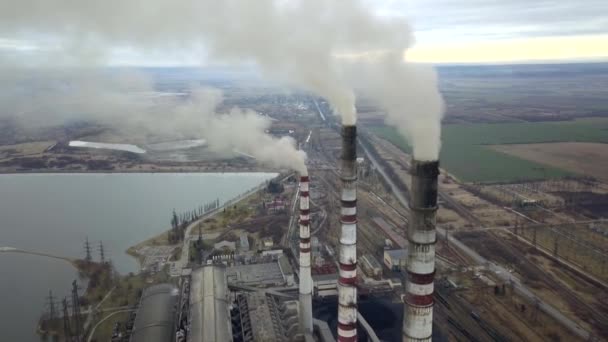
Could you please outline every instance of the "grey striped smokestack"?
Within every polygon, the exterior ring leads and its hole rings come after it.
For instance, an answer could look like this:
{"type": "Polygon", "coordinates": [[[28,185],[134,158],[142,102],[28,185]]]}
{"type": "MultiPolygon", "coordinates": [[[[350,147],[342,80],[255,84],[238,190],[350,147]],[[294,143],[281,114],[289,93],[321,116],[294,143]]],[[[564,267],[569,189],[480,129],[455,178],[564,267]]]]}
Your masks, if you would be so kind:
{"type": "Polygon", "coordinates": [[[357,255],[356,251],[357,233],[357,226],[356,183],[357,179],[356,166],[356,126],[342,126],[342,134],[341,180],[342,184],[341,203],[341,225],[338,290],[339,294],[338,323],[338,342],[352,342],[357,340],[357,296],[356,279],[357,255]]]}
{"type": "Polygon", "coordinates": [[[313,330],[312,303],[312,288],[311,263],[310,224],[309,193],[309,176],[300,176],[300,217],[299,221],[300,235],[300,260],[299,264],[300,268],[299,298],[300,308],[300,327],[303,334],[312,336],[313,330]]]}
{"type": "Polygon", "coordinates": [[[410,222],[407,235],[409,243],[408,253],[406,291],[404,310],[403,341],[407,342],[432,341],[432,335],[434,279],[435,270],[436,217],[439,167],[439,161],[423,161],[413,160],[410,167],[411,179],[410,222]]]}

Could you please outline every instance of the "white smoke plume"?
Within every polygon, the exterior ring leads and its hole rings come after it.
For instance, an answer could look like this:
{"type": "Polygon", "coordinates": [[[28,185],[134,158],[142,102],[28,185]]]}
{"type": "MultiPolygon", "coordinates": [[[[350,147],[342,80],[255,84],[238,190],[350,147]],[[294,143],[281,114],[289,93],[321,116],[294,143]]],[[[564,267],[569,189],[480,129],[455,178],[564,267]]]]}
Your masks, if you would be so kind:
{"type": "Polygon", "coordinates": [[[370,92],[387,111],[387,122],[395,125],[407,137],[414,147],[414,157],[422,159],[437,159],[440,146],[439,136],[443,105],[436,87],[436,78],[432,69],[403,63],[403,53],[414,43],[411,31],[404,18],[378,16],[368,2],[361,0],[161,0],[135,1],[113,0],[100,1],[88,0],[77,1],[55,0],[0,1],[0,36],[20,37],[35,41],[45,37],[55,44],[55,48],[73,54],[80,60],[98,61],[117,47],[155,52],[187,50],[209,60],[227,62],[254,62],[268,75],[295,86],[306,89],[328,99],[335,111],[341,115],[344,125],[356,124],[355,95],[343,65],[347,59],[373,56],[355,73],[359,75],[358,85],[370,92]]]}
{"type": "Polygon", "coordinates": [[[142,74],[127,72],[115,75],[107,75],[97,70],[87,69],[70,70],[50,69],[25,69],[12,64],[0,67],[0,118],[11,118],[26,128],[48,127],[76,121],[97,121],[115,126],[122,124],[129,126],[130,122],[139,122],[143,113],[151,111],[152,106],[144,98],[144,94],[151,94],[153,87],[152,83],[142,74]]]}
{"type": "Polygon", "coordinates": [[[157,137],[204,138],[209,148],[223,155],[231,154],[235,149],[256,158],[259,162],[281,168],[287,168],[306,173],[305,152],[297,150],[295,140],[290,137],[274,138],[264,132],[272,125],[270,120],[252,111],[234,108],[227,113],[217,113],[216,109],[222,101],[221,90],[206,88],[191,88],[186,98],[178,96],[161,96],[155,91],[153,82],[144,74],[123,70],[118,74],[87,69],[69,70],[27,70],[14,68],[0,73],[0,118],[10,118],[26,127],[44,127],[58,125],[73,121],[94,121],[124,132],[157,137]]]}
{"type": "Polygon", "coordinates": [[[441,121],[444,111],[444,103],[438,88],[436,71],[429,65],[405,62],[401,53],[387,53],[366,61],[360,61],[350,66],[352,77],[351,81],[380,105],[386,112],[386,122],[396,127],[399,133],[408,140],[413,149],[414,159],[427,161],[438,159],[441,145],[441,121]]]}
{"type": "Polygon", "coordinates": [[[254,62],[268,74],[327,98],[346,124],[354,124],[356,120],[353,91],[345,82],[334,55],[364,53],[369,51],[405,49],[411,41],[405,20],[380,17],[360,0],[169,0],[130,1],[118,0],[97,1],[93,0],[72,1],[58,0],[0,1],[0,36],[19,34],[26,37],[51,37],[59,46],[87,57],[95,56],[112,45],[154,51],[170,51],[184,48],[193,51],[205,51],[208,57],[225,61],[254,62]]]}
{"type": "MultiPolygon", "coordinates": [[[[263,117],[252,111],[234,108],[227,114],[205,114],[202,119],[190,128],[195,131],[199,131],[208,142],[210,147],[219,152],[229,152],[235,149],[253,156],[261,162],[280,167],[290,168],[302,174],[308,173],[305,164],[306,156],[305,152],[296,149],[296,142],[293,138],[286,136],[276,139],[264,132],[271,127],[269,118],[263,117]]],[[[197,109],[207,103],[206,99],[209,95],[209,90],[199,90],[190,102],[178,107],[177,114],[187,117],[194,113],[198,113],[197,109]]]]}

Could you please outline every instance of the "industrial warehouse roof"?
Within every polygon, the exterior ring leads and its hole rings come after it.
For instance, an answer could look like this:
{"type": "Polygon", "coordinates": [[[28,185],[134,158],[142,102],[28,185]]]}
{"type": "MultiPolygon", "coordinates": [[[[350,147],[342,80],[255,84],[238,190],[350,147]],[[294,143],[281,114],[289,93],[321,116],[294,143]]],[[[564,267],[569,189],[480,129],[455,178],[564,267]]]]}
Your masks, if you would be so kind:
{"type": "Polygon", "coordinates": [[[398,228],[393,225],[388,223],[381,217],[373,217],[372,219],[375,224],[382,229],[384,233],[388,235],[391,240],[399,247],[404,248],[408,245],[408,242],[403,235],[402,229],[398,228]]]}
{"type": "Polygon", "coordinates": [[[235,250],[236,248],[236,243],[234,242],[224,240],[214,244],[214,249],[218,250],[223,249],[228,249],[235,250]]]}
{"type": "Polygon", "coordinates": [[[294,274],[293,269],[287,257],[286,257],[282,255],[278,260],[280,269],[285,276],[294,274]]]}
{"type": "Polygon", "coordinates": [[[312,277],[315,283],[320,282],[333,282],[337,281],[338,277],[338,275],[337,273],[333,273],[331,274],[323,274],[313,275],[312,277]]]}
{"type": "Polygon", "coordinates": [[[231,321],[228,312],[228,291],[225,273],[225,269],[221,266],[207,265],[193,271],[191,275],[190,308],[190,319],[191,323],[188,341],[193,342],[201,342],[232,341],[231,321]]]}
{"type": "Polygon", "coordinates": [[[392,250],[385,250],[385,255],[391,256],[390,257],[391,259],[396,260],[402,260],[407,258],[407,249],[396,249],[392,250]]]}
{"type": "Polygon", "coordinates": [[[362,259],[370,265],[371,267],[376,268],[382,268],[382,266],[378,260],[374,257],[371,255],[368,254],[364,255],[360,258],[362,259]]]}
{"type": "Polygon", "coordinates": [[[160,342],[171,341],[175,332],[175,309],[177,300],[178,290],[175,286],[168,284],[160,284],[149,287],[145,290],[140,301],[140,305],[136,316],[130,342],[160,342]]]}
{"type": "Polygon", "coordinates": [[[278,262],[272,262],[272,263],[237,265],[226,268],[226,276],[230,284],[246,285],[250,286],[273,285],[284,284],[285,279],[278,262]]]}
{"type": "Polygon", "coordinates": [[[273,300],[264,293],[256,292],[246,294],[247,301],[250,319],[251,319],[251,328],[254,340],[255,341],[273,341],[284,341],[286,337],[282,334],[281,323],[281,317],[277,316],[276,308],[273,307],[273,300]]]}

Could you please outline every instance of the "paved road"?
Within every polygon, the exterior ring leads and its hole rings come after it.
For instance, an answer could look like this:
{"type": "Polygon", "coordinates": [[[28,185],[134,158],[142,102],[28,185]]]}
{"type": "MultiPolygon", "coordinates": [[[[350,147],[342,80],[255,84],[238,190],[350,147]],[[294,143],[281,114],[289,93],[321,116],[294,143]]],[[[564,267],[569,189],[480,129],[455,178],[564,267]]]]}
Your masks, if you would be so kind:
{"type": "Polygon", "coordinates": [[[298,187],[292,199],[292,203],[290,219],[288,226],[288,230],[287,232],[283,237],[282,242],[281,240],[281,245],[285,246],[289,246],[289,241],[293,233],[294,226],[298,226],[293,224],[298,222],[299,218],[299,212],[296,212],[296,206],[298,202],[298,198],[300,190],[298,185],[298,187]]]}
{"type": "Polygon", "coordinates": [[[135,309],[126,309],[128,310],[123,310],[114,312],[105,317],[96,324],[92,329],[87,340],[87,342],[91,342],[97,328],[97,327],[108,319],[115,315],[120,313],[127,312],[135,311],[135,309]]]}
{"type": "MultiPolygon", "coordinates": [[[[489,261],[452,236],[448,236],[449,242],[459,250],[481,265],[488,265],[489,269],[495,273],[500,279],[506,282],[512,282],[516,292],[530,301],[530,302],[537,303],[540,309],[552,317],[570,330],[575,334],[585,340],[590,338],[590,333],[568,317],[564,316],[560,311],[537,296],[523,284],[520,279],[510,273],[503,267],[489,261]]],[[[388,176],[384,170],[364,146],[360,145],[370,161],[374,164],[381,175],[390,186],[394,195],[403,206],[409,210],[408,202],[402,192],[388,176]]],[[[437,227],[438,236],[442,237],[446,235],[446,230],[441,228],[437,227]]],[[[442,197],[449,196],[448,194],[441,193],[442,197]]]]}
{"type": "Polygon", "coordinates": [[[193,239],[197,239],[197,237],[191,237],[191,231],[202,221],[213,217],[219,213],[222,212],[226,205],[232,205],[245,198],[259,189],[257,188],[252,190],[241,197],[236,201],[232,201],[228,202],[221,206],[205,214],[197,220],[189,224],[186,228],[184,236],[184,240],[182,244],[182,252],[179,260],[175,261],[172,265],[170,269],[170,275],[173,277],[181,276],[183,267],[184,268],[188,265],[189,261],[190,243],[193,239]]]}
{"type": "MultiPolygon", "coordinates": [[[[175,277],[182,275],[182,269],[188,265],[189,261],[190,241],[198,237],[191,237],[191,231],[202,221],[210,218],[222,212],[225,207],[233,205],[247,198],[267,186],[263,183],[232,200],[228,201],[221,206],[205,214],[197,220],[189,224],[186,228],[184,236],[185,236],[182,246],[182,252],[179,260],[172,263],[170,271],[170,276],[175,277]]],[[[280,180],[280,183],[289,177],[294,173],[289,173],[280,180]]]]}
{"type": "Polygon", "coordinates": [[[403,193],[392,180],[388,175],[385,170],[376,159],[363,144],[359,144],[359,145],[365,153],[367,157],[374,165],[376,169],[390,186],[394,195],[404,207],[404,208],[409,209],[409,203],[403,193]]]}
{"type": "Polygon", "coordinates": [[[326,118],[324,114],[320,108],[316,100],[313,100],[314,103],[321,118],[324,123],[326,120],[326,118]]]}

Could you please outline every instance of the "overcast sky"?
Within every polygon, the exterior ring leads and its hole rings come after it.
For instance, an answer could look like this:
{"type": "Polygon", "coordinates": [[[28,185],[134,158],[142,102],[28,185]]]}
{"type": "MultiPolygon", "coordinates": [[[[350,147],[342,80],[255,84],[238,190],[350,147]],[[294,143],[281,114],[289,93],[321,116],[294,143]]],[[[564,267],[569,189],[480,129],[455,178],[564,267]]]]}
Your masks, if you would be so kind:
{"type": "Polygon", "coordinates": [[[387,15],[403,14],[409,18],[421,40],[432,42],[436,41],[467,40],[524,38],[543,36],[561,36],[603,34],[608,33],[608,1],[601,0],[469,0],[392,0],[387,1],[377,1],[381,12],[387,15]]]}
{"type": "MultiPolygon", "coordinates": [[[[398,0],[366,0],[374,10],[385,16],[406,16],[415,32],[416,44],[406,57],[411,60],[439,63],[515,62],[537,60],[569,60],[608,59],[608,0],[398,0]]],[[[188,51],[173,51],[170,57],[163,52],[145,54],[127,47],[113,48],[107,61],[111,64],[134,65],[195,64],[201,60],[188,51]]],[[[34,57],[38,53],[54,46],[53,40],[36,37],[13,36],[0,34],[0,56],[34,57]]]]}
{"type": "Polygon", "coordinates": [[[382,2],[379,9],[384,15],[397,15],[402,14],[408,17],[415,31],[417,43],[411,54],[412,59],[439,62],[477,62],[582,59],[608,57],[608,1],[604,0],[425,0],[404,1],[395,0],[382,2]]]}

